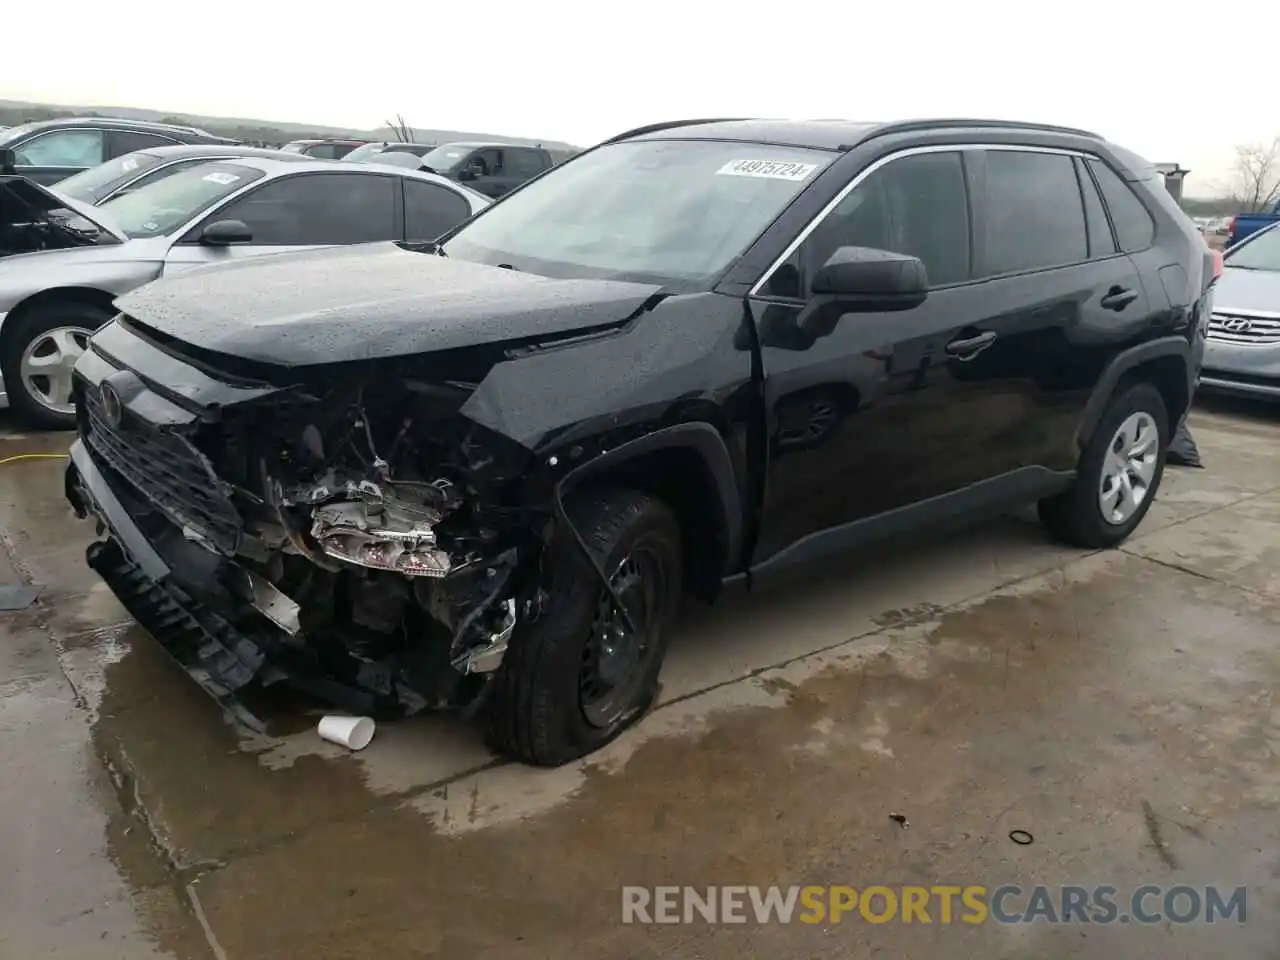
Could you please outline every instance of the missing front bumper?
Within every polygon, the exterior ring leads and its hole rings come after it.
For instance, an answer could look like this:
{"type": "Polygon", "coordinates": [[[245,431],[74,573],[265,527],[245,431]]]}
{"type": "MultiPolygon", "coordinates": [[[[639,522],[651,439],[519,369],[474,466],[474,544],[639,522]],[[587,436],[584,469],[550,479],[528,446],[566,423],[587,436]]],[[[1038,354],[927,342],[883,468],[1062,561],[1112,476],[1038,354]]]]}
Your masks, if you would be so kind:
{"type": "Polygon", "coordinates": [[[290,599],[241,568],[234,569],[243,575],[241,601],[265,617],[261,629],[246,629],[201,600],[175,578],[169,564],[137,524],[79,440],[72,445],[66,479],[66,496],[80,516],[93,516],[101,525],[104,538],[87,547],[87,563],[100,575],[124,607],[183,668],[232,717],[253,731],[265,732],[266,721],[240,697],[253,684],[265,686],[279,681],[355,713],[382,715],[395,711],[395,705],[364,691],[333,680],[309,656],[282,647],[276,627],[285,633],[296,632],[297,608],[290,599]]]}

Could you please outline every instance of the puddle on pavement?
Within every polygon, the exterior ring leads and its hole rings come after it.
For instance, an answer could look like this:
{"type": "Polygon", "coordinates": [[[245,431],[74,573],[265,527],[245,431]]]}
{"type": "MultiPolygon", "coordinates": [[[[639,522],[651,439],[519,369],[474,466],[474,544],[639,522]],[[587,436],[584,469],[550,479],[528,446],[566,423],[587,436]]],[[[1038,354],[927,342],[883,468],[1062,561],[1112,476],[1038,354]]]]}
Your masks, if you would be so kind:
{"type": "MultiPolygon", "coordinates": [[[[138,795],[180,866],[215,866],[193,887],[223,949],[232,957],[466,956],[494,948],[516,957],[598,952],[617,955],[677,944],[690,930],[620,927],[620,885],[918,882],[963,874],[972,882],[1026,878],[1019,856],[1043,870],[1074,861],[1111,877],[1160,865],[1148,842],[1142,801],[1200,831],[1170,831],[1182,859],[1220,870],[1230,852],[1213,844],[1232,819],[1280,806],[1279,715],[1269,692],[1280,673],[1280,608],[1209,582],[1114,552],[1092,557],[986,600],[659,709],[639,727],[585,762],[550,771],[506,765],[462,776],[441,789],[420,790],[430,749],[397,753],[398,778],[372,783],[380,739],[361,755],[318,755],[275,745],[254,753],[163,653],[139,643],[109,667],[95,736],[101,749],[135,771],[138,795]],[[1037,845],[1026,855],[1003,839],[1014,826],[1035,831],[1037,845]],[[887,818],[892,810],[910,816],[909,832],[887,818]]],[[[1280,854],[1272,831],[1251,840],[1280,854]]]]}

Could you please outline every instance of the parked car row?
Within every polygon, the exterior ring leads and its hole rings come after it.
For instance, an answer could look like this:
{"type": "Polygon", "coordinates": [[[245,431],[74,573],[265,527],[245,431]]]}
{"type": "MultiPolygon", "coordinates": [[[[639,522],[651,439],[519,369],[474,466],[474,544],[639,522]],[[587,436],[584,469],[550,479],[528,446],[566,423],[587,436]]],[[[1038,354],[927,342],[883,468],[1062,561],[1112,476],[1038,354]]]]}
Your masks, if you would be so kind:
{"type": "Polygon", "coordinates": [[[112,317],[115,297],[150,281],[201,266],[223,264],[267,253],[376,241],[430,241],[491,202],[468,186],[430,174],[365,163],[323,160],[255,148],[208,145],[158,148],[126,156],[47,188],[19,175],[0,176],[0,407],[10,406],[31,425],[61,429],[74,425],[71,373],[91,334],[112,317]]]}

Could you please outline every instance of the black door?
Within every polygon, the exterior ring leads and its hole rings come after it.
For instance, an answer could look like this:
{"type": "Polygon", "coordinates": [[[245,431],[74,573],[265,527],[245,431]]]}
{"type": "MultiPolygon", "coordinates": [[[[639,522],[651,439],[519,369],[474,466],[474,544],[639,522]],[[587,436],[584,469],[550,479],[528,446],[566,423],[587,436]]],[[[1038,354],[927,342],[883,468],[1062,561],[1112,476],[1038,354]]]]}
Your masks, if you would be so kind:
{"type": "Polygon", "coordinates": [[[898,156],[869,174],[822,220],[790,258],[777,269],[751,301],[763,357],[770,471],[755,557],[757,563],[804,537],[961,489],[1000,471],[988,440],[1011,427],[1019,408],[1001,387],[967,369],[999,340],[1001,308],[973,278],[973,232],[964,155],[958,151],[923,151],[898,156]],[[872,247],[916,255],[926,264],[931,288],[926,303],[906,312],[848,313],[806,330],[808,285],[815,271],[841,246],[872,247]]]}
{"type": "Polygon", "coordinates": [[[1148,295],[1130,258],[1118,251],[1096,188],[1081,159],[1058,151],[995,148],[968,155],[979,213],[976,270],[994,310],[988,326],[999,335],[989,349],[969,363],[954,366],[960,379],[979,381],[997,388],[1017,413],[987,440],[994,467],[1001,471],[1035,468],[1070,472],[1080,453],[1075,439],[1086,402],[1107,361],[1119,349],[1143,335],[1150,315],[1148,295]]]}
{"type": "Polygon", "coordinates": [[[13,145],[16,172],[44,185],[54,184],[85,169],[97,166],[107,160],[104,130],[91,128],[66,128],[45,131],[13,145]]]}

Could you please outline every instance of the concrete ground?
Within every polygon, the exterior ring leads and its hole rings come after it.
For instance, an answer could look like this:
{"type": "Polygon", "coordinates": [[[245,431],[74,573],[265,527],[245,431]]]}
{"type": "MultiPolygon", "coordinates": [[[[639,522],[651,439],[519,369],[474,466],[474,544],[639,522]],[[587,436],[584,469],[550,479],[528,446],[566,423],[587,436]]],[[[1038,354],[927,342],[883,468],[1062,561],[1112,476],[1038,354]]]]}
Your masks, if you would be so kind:
{"type": "MultiPolygon", "coordinates": [[[[38,604],[0,617],[0,804],[0,957],[340,960],[372,957],[842,957],[1280,957],[1280,411],[1218,403],[1191,421],[1208,470],[1169,469],[1155,508],[1125,549],[1089,555],[1051,545],[1023,513],[917,545],[886,548],[790,587],[687,614],[664,673],[662,703],[638,728],[587,762],[549,772],[496,763],[472,728],[436,717],[382,725],[368,750],[352,756],[317,740],[307,705],[281,711],[278,736],[252,737],[228,725],[210,702],[126,616],[82,563],[89,530],[63,507],[58,460],[0,465],[0,585],[21,579],[43,585],[38,604]],[[813,925],[622,924],[623,885],[1001,885],[1113,884],[1121,895],[1143,884],[1247,887],[1246,923],[1136,925],[960,924],[870,924],[856,915],[813,925]],[[1030,845],[1011,843],[1013,829],[1030,831],[1030,845]]],[[[0,456],[65,449],[66,436],[25,436],[9,428],[0,456]]]]}

